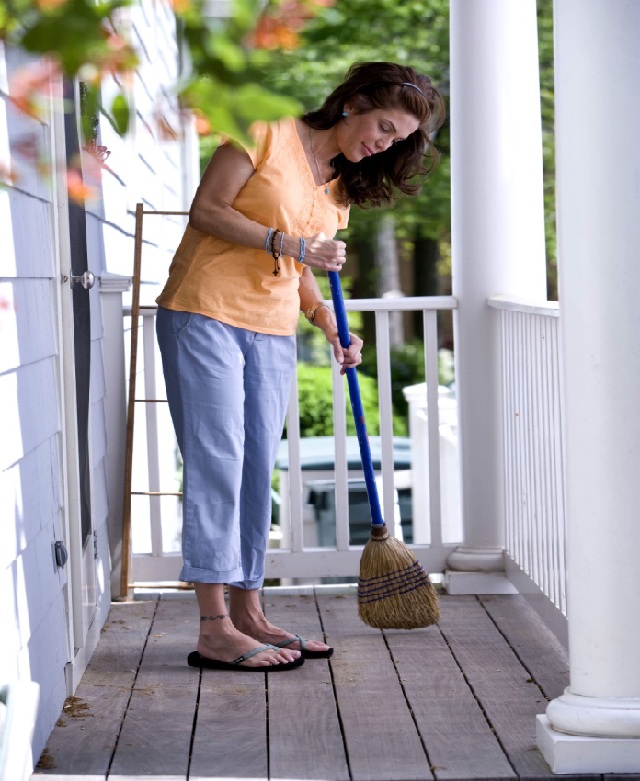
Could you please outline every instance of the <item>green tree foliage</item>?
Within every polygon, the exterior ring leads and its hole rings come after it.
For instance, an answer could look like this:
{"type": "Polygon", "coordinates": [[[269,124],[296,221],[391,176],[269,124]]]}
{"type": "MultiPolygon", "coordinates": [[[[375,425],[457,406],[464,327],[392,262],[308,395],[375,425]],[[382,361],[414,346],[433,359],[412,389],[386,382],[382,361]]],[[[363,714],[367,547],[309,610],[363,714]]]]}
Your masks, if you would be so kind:
{"type": "MultiPolygon", "coordinates": [[[[330,367],[298,363],[298,375],[301,437],[333,435],[333,418],[332,371],[330,367]]],[[[359,378],[360,391],[369,435],[379,435],[378,395],[375,380],[360,373],[359,378]]],[[[347,400],[347,434],[355,435],[355,426],[350,407],[347,400]]]]}
{"type": "Polygon", "coordinates": [[[548,296],[550,300],[557,300],[557,274],[555,204],[555,155],[554,132],[554,51],[553,28],[553,0],[537,0],[539,49],[543,146],[543,164],[545,231],[547,263],[548,296]]]}
{"type": "MultiPolygon", "coordinates": [[[[392,402],[394,410],[394,435],[403,435],[407,433],[407,424],[408,404],[404,395],[404,390],[408,387],[425,382],[425,367],[424,346],[421,341],[414,340],[403,345],[392,348],[390,357],[392,402]]],[[[452,352],[444,349],[439,352],[438,361],[439,385],[450,386],[454,379],[452,360],[452,352]]],[[[370,351],[363,354],[362,373],[377,383],[377,368],[375,352],[370,351]]]]}

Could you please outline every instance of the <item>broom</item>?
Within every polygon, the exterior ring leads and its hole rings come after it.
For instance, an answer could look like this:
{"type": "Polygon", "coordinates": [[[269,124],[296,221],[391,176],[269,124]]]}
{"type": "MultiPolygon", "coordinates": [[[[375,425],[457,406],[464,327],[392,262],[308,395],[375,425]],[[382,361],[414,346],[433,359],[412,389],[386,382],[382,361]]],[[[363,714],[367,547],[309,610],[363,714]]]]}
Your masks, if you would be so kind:
{"type": "MultiPolygon", "coordinates": [[[[350,398],[358,439],[361,459],[372,517],[371,538],[367,541],[361,558],[358,588],[358,612],[362,621],[372,627],[382,629],[396,628],[409,629],[428,626],[439,621],[440,613],[438,597],[428,575],[406,545],[402,542],[390,536],[382,516],[364,415],[356,368],[348,368],[346,372],[350,398]]],[[[347,348],[351,343],[345,306],[338,272],[327,272],[330,286],[341,346],[347,348]]]]}

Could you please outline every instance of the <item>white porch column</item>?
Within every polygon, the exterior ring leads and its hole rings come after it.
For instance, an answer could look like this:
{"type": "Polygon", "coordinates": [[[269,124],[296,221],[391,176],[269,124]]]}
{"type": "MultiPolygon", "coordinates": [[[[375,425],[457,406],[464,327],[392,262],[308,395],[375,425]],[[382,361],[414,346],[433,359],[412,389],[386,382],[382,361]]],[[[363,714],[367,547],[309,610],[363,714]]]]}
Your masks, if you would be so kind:
{"type": "Polygon", "coordinates": [[[448,571],[445,582],[450,593],[503,591],[506,579],[487,574],[504,571],[499,407],[500,399],[497,318],[485,305],[489,295],[508,294],[530,299],[546,300],[541,127],[536,12],[535,0],[451,0],[451,106],[453,294],[459,302],[455,325],[456,391],[458,401],[464,542],[448,559],[451,570],[486,573],[478,575],[448,571]]]}
{"type": "Polygon", "coordinates": [[[538,745],[554,771],[560,773],[636,773],[640,771],[640,574],[640,478],[640,307],[637,299],[640,288],[640,152],[640,56],[640,3],[623,0],[557,0],[555,7],[556,49],[556,156],[560,302],[565,371],[568,542],[567,546],[570,685],[564,695],[552,702],[538,724],[538,745]]]}

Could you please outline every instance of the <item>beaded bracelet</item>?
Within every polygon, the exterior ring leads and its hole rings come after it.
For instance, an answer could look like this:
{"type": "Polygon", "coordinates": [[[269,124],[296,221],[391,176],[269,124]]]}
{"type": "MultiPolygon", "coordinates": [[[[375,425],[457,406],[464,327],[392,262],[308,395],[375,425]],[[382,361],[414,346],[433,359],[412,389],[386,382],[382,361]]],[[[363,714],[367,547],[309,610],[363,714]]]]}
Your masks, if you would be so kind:
{"type": "Polygon", "coordinates": [[[305,239],[302,237],[300,237],[300,251],[298,259],[298,263],[303,264],[305,256],[306,249],[305,244],[305,239]]]}
{"type": "Polygon", "coordinates": [[[280,233],[279,229],[274,229],[273,233],[271,235],[269,247],[267,251],[273,256],[275,251],[275,241],[277,237],[278,233],[280,233]]]}
{"type": "Polygon", "coordinates": [[[274,258],[274,269],[272,273],[275,276],[279,276],[280,272],[280,259],[282,252],[282,246],[284,238],[284,233],[276,229],[273,234],[271,238],[271,243],[270,245],[272,257],[274,258]],[[276,240],[278,234],[281,234],[280,247],[280,251],[276,250],[275,246],[276,240]]]}

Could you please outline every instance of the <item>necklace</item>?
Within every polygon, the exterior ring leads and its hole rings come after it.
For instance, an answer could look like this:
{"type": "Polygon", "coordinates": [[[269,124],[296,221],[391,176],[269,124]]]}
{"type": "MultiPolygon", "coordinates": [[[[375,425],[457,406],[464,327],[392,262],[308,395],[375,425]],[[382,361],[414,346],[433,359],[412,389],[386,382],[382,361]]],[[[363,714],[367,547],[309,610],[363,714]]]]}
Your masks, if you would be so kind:
{"type": "MultiPolygon", "coordinates": [[[[323,184],[328,184],[323,175],[320,168],[315,152],[313,140],[313,132],[311,126],[309,126],[309,131],[310,143],[312,154],[320,179],[323,184]]],[[[325,194],[328,195],[330,194],[330,188],[328,185],[325,189],[325,194]]]]}

